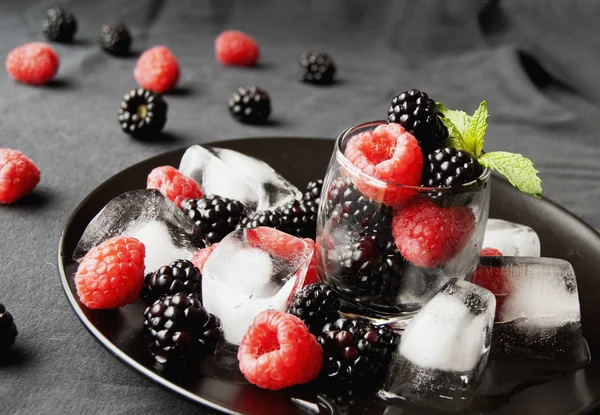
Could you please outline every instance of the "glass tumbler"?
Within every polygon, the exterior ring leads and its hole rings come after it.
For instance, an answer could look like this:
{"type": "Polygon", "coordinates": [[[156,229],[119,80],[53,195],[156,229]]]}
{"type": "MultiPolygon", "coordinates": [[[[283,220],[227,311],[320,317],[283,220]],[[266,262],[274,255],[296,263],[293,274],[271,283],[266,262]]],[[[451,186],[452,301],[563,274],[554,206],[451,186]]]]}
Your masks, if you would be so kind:
{"type": "Polygon", "coordinates": [[[342,132],[337,139],[324,181],[318,217],[317,240],[317,261],[321,279],[341,296],[344,314],[366,317],[377,323],[391,323],[394,327],[402,328],[423,305],[451,278],[469,279],[476,268],[489,212],[490,172],[486,168],[476,180],[463,185],[447,188],[434,188],[402,185],[369,176],[354,165],[344,155],[346,144],[356,135],[373,130],[385,121],[374,121],[357,125],[342,132]]]}

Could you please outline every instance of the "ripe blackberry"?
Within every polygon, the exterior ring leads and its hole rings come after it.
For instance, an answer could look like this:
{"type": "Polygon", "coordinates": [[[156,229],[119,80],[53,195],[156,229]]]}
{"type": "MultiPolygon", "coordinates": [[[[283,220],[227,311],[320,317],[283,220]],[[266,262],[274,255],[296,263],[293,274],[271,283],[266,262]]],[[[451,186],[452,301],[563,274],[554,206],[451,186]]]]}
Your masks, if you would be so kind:
{"type": "Polygon", "coordinates": [[[197,296],[193,294],[178,293],[174,295],[161,298],[145,309],[144,314],[144,324],[148,331],[152,343],[149,349],[159,363],[165,363],[169,361],[184,361],[194,358],[199,352],[206,353],[214,352],[217,344],[221,337],[220,320],[215,316],[207,312],[202,306],[197,296]]]}
{"type": "Polygon", "coordinates": [[[399,337],[388,325],[374,326],[362,319],[356,318],[341,318],[333,323],[329,323],[324,326],[318,339],[323,348],[324,358],[323,375],[336,382],[347,385],[351,388],[358,386],[372,388],[377,388],[386,374],[388,365],[399,341],[399,337]]]}
{"type": "Polygon", "coordinates": [[[226,236],[235,229],[240,222],[246,215],[245,207],[241,202],[215,195],[211,195],[198,199],[188,199],[181,203],[181,209],[195,224],[194,233],[208,240],[211,244],[219,242],[226,236]]]}
{"type": "Polygon", "coordinates": [[[429,187],[451,187],[470,182],[477,179],[483,172],[482,166],[472,157],[466,151],[459,151],[452,147],[444,147],[436,150],[431,154],[428,155],[424,164],[422,185],[429,187]]]}
{"type": "Polygon", "coordinates": [[[136,138],[144,139],[153,137],[159,134],[166,123],[168,106],[160,94],[141,88],[137,88],[132,90],[124,96],[119,112],[118,120],[124,132],[136,138]]]}
{"type": "Polygon", "coordinates": [[[298,237],[316,239],[316,230],[318,207],[313,201],[295,200],[276,210],[282,214],[282,221],[290,234],[298,237]]]}
{"type": "Polygon", "coordinates": [[[320,203],[322,189],[323,183],[323,179],[318,180],[309,182],[306,187],[306,190],[302,198],[306,201],[312,201],[318,206],[320,203]]]}
{"type": "Polygon", "coordinates": [[[301,55],[298,73],[298,81],[317,84],[328,84],[332,83],[336,70],[335,64],[330,56],[324,52],[306,52],[301,55]]]}
{"type": "Polygon", "coordinates": [[[411,89],[400,94],[392,99],[391,104],[388,110],[388,123],[399,123],[417,139],[424,155],[430,154],[436,149],[442,147],[448,137],[448,131],[439,118],[441,116],[437,110],[436,104],[427,94],[416,89],[411,89]]]}
{"type": "Polygon", "coordinates": [[[296,292],[288,308],[287,312],[300,318],[306,325],[311,333],[317,337],[326,323],[333,322],[339,318],[339,314],[340,302],[338,296],[334,291],[324,284],[318,283],[313,283],[296,292]]]}
{"type": "Polygon", "coordinates": [[[67,43],[72,41],[77,29],[77,23],[72,13],[60,7],[52,7],[46,11],[46,18],[43,22],[43,33],[48,40],[67,43]]]}
{"type": "Polygon", "coordinates": [[[195,267],[193,263],[187,260],[178,260],[160,268],[154,272],[147,274],[144,279],[144,286],[141,291],[141,298],[147,305],[151,305],[162,296],[167,295],[174,295],[181,292],[188,294],[197,294],[201,299],[201,280],[202,276],[199,270],[195,267]]]}
{"type": "Polygon", "coordinates": [[[260,124],[265,122],[271,113],[271,102],[269,94],[264,90],[255,86],[247,86],[245,87],[239,87],[235,93],[229,99],[229,111],[233,117],[242,122],[252,124],[260,124]]]}
{"type": "Polygon", "coordinates": [[[0,306],[0,352],[9,348],[13,345],[18,334],[17,328],[14,322],[13,316],[6,309],[1,303],[0,306]]]}
{"type": "Polygon", "coordinates": [[[287,221],[287,217],[283,215],[280,211],[276,210],[274,211],[266,210],[264,211],[258,212],[243,218],[239,223],[238,228],[245,228],[250,229],[263,226],[277,229],[283,232],[289,233],[290,229],[289,223],[287,221]]]}
{"type": "Polygon", "coordinates": [[[374,236],[370,235],[361,235],[351,241],[340,249],[341,254],[340,263],[340,273],[345,282],[349,285],[355,287],[363,287],[376,269],[381,259],[381,254],[377,248],[377,242],[374,236]]]}
{"type": "Polygon", "coordinates": [[[104,24],[101,29],[99,37],[99,43],[104,50],[116,56],[128,56],[130,53],[130,47],[132,40],[130,33],[123,24],[112,25],[104,24]]]}

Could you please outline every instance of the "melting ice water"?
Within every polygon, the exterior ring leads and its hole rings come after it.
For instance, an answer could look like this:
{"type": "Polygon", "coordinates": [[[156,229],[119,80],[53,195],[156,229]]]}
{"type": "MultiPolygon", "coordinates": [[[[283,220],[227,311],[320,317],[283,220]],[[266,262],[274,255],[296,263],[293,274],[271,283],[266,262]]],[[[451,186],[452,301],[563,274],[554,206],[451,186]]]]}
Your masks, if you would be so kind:
{"type": "Polygon", "coordinates": [[[236,230],[223,239],[210,256],[203,269],[202,289],[203,293],[203,305],[210,312],[218,316],[221,320],[225,339],[229,342],[238,345],[257,314],[268,309],[285,311],[288,302],[298,286],[302,286],[307,269],[313,254],[313,247],[304,241],[270,228],[245,229],[236,230]],[[282,246],[285,250],[279,251],[282,246]]]}
{"type": "Polygon", "coordinates": [[[203,246],[193,236],[193,223],[169,200],[156,190],[135,190],[120,195],[111,200],[96,216],[87,226],[74,252],[74,259],[81,259],[90,249],[111,237],[124,235],[137,238],[145,245],[146,251],[145,267],[147,273],[178,259],[190,259],[197,250],[203,246]]]}
{"type": "Polygon", "coordinates": [[[179,169],[184,174],[196,180],[207,195],[214,194],[238,200],[248,205],[250,209],[260,211],[279,207],[301,196],[301,192],[267,164],[262,161],[232,150],[217,148],[210,148],[194,145],[187,150],[182,158],[179,169]]]}
{"type": "Polygon", "coordinates": [[[483,247],[497,248],[504,256],[514,256],[539,257],[541,249],[539,237],[533,229],[527,226],[499,219],[489,219],[486,226],[483,247]]]}

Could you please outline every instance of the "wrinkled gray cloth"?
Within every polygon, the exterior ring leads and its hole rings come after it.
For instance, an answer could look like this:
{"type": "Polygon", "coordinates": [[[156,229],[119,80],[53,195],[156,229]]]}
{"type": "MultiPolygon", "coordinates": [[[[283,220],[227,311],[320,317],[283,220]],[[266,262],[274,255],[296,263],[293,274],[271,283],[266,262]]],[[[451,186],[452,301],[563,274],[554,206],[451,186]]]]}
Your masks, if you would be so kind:
{"type": "MultiPolygon", "coordinates": [[[[0,414],[155,414],[214,413],[163,390],[123,365],[86,332],[66,301],[57,274],[56,257],[58,238],[68,217],[81,200],[101,182],[127,166],[167,150],[191,144],[245,136],[300,136],[335,137],[342,129],[362,121],[385,118],[391,96],[414,86],[426,91],[437,100],[471,112],[486,98],[491,114],[486,149],[522,152],[534,160],[542,175],[545,194],[600,230],[600,161],[600,83],[598,79],[600,4],[596,0],[410,1],[379,1],[347,0],[325,1],[138,0],[82,1],[66,2],[80,23],[74,45],[54,45],[61,58],[59,74],[53,85],[39,89],[16,84],[5,74],[0,77],[0,147],[18,148],[37,162],[43,178],[34,195],[13,206],[0,207],[0,300],[14,313],[19,329],[16,362],[0,365],[0,414]],[[150,144],[133,141],[121,132],[115,117],[122,95],[135,85],[132,73],[136,58],[118,59],[103,53],[94,41],[102,23],[122,21],[131,29],[136,52],[158,44],[167,45],[179,59],[183,71],[177,92],[166,96],[170,107],[165,141],[150,144]],[[232,120],[226,108],[227,97],[240,85],[256,84],[270,91],[274,109],[272,125],[265,127],[244,126],[232,120]],[[213,42],[217,34],[226,28],[250,32],[261,45],[260,66],[248,69],[221,67],[214,59],[213,42]],[[328,50],[338,65],[339,80],[334,86],[318,88],[300,84],[295,79],[296,62],[303,51],[328,50]]],[[[0,1],[0,56],[22,43],[41,40],[41,22],[46,8],[55,1],[0,1]]]]}

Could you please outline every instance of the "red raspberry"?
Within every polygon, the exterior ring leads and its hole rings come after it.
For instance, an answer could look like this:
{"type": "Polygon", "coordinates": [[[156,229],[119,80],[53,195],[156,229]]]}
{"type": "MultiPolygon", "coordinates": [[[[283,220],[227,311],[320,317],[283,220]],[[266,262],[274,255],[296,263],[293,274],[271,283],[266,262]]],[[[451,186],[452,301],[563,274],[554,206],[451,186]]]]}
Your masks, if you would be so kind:
{"type": "Polygon", "coordinates": [[[304,238],[304,241],[308,242],[313,248],[314,252],[306,274],[304,280],[303,287],[318,282],[320,282],[317,264],[317,247],[315,243],[316,242],[309,238],[304,238]]]}
{"type": "Polygon", "coordinates": [[[17,81],[27,84],[36,85],[42,85],[46,84],[53,79],[57,72],[59,67],[59,57],[52,47],[42,42],[34,42],[25,44],[14,49],[8,54],[5,64],[6,69],[10,76],[17,81]]]}
{"type": "Polygon", "coordinates": [[[217,247],[218,243],[215,243],[210,246],[202,249],[195,253],[191,260],[194,266],[198,268],[200,272],[202,272],[204,265],[216,247],[217,247]]]}
{"type": "Polygon", "coordinates": [[[75,277],[77,291],[80,301],[90,309],[109,309],[121,307],[136,301],[144,284],[144,268],[145,246],[135,238],[122,236],[108,239],[88,252],[79,264],[75,277]]]}
{"type": "Polygon", "coordinates": [[[161,166],[152,170],[147,179],[147,189],[158,189],[164,195],[179,207],[182,201],[188,198],[192,198],[196,199],[201,198],[203,194],[198,183],[192,179],[182,174],[172,166],[161,166]]]}
{"type": "Polygon", "coordinates": [[[366,196],[388,205],[396,205],[404,202],[416,194],[415,189],[409,189],[393,185],[420,186],[423,161],[423,156],[418,143],[414,136],[405,130],[400,124],[379,125],[374,131],[363,132],[351,138],[347,144],[345,151],[345,157],[365,175],[350,174],[353,181],[359,190],[366,196]],[[368,178],[378,179],[387,183],[379,183],[368,178]]]}
{"type": "Polygon", "coordinates": [[[420,267],[435,267],[440,265],[452,258],[461,251],[470,238],[475,228],[475,217],[472,210],[467,207],[455,207],[443,208],[436,205],[425,197],[418,197],[411,200],[395,210],[392,222],[392,232],[397,246],[400,252],[407,260],[420,267]]]}
{"type": "Polygon", "coordinates": [[[490,247],[481,249],[480,254],[480,256],[503,256],[503,254],[498,250],[494,248],[488,248],[490,247]]]}
{"type": "Polygon", "coordinates": [[[157,93],[163,93],[168,91],[175,87],[179,79],[180,73],[180,69],[178,61],[171,51],[166,46],[155,46],[142,53],[137,62],[134,71],[134,77],[136,81],[141,87],[157,93]]]}
{"type": "Polygon", "coordinates": [[[275,390],[298,384],[306,383],[316,378],[321,369],[323,362],[323,355],[321,347],[314,336],[309,331],[305,324],[298,318],[292,315],[272,310],[262,312],[256,316],[252,324],[243,338],[237,354],[240,369],[248,381],[262,388],[275,390]]]}
{"type": "Polygon", "coordinates": [[[215,39],[215,55],[218,62],[225,65],[252,66],[256,64],[259,56],[259,47],[257,42],[245,33],[238,31],[224,31],[215,39]]]}
{"type": "Polygon", "coordinates": [[[0,148],[0,204],[10,204],[21,198],[32,191],[40,181],[40,171],[33,161],[18,151],[4,148],[0,148]]]}

